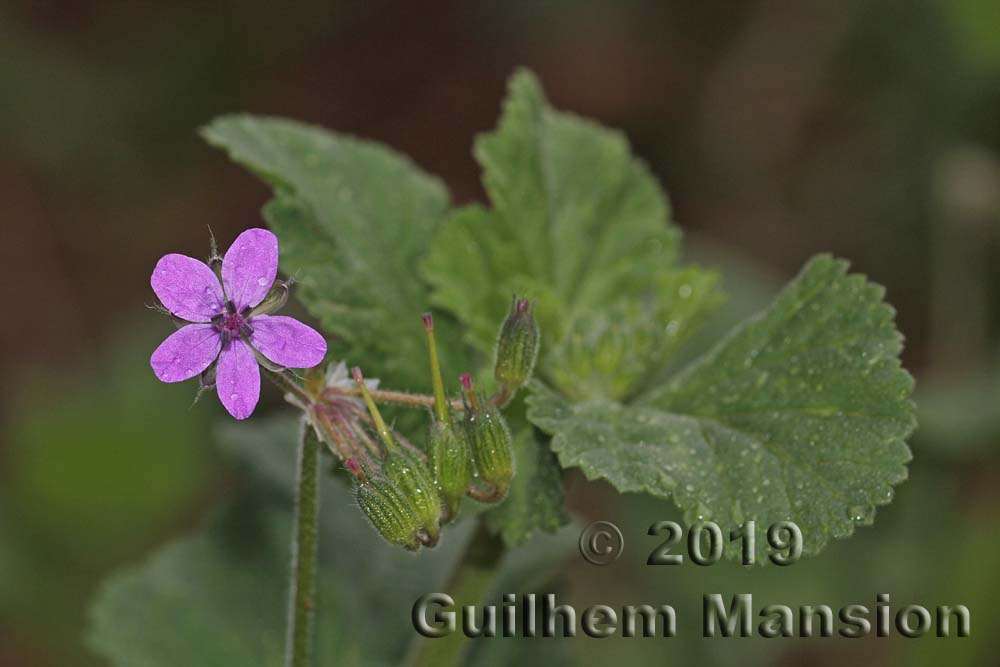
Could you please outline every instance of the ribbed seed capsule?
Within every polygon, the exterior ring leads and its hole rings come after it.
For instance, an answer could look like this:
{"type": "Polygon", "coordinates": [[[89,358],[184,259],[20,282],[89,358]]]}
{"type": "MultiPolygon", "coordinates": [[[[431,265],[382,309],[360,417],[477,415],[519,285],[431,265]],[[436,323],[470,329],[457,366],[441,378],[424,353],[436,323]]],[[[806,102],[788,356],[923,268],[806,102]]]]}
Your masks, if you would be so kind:
{"type": "Polygon", "coordinates": [[[528,300],[514,296],[510,310],[500,329],[496,343],[494,376],[507,395],[512,395],[531,378],[538,352],[540,336],[539,328],[534,318],[534,307],[528,300]]]}
{"type": "Polygon", "coordinates": [[[428,546],[435,546],[439,537],[439,523],[441,512],[441,503],[436,486],[426,465],[416,454],[404,448],[398,443],[383,419],[364,381],[360,368],[353,367],[352,374],[362,394],[377,432],[383,445],[383,471],[387,482],[386,487],[392,487],[392,493],[402,498],[412,510],[417,522],[416,528],[418,540],[428,546]]]}
{"type": "Polygon", "coordinates": [[[379,474],[356,486],[356,495],[359,506],[370,522],[386,540],[410,550],[418,550],[420,543],[418,533],[421,523],[415,509],[391,481],[379,474]]]}
{"type": "Polygon", "coordinates": [[[457,513],[458,507],[467,490],[471,475],[468,446],[462,435],[452,423],[433,420],[428,433],[428,450],[431,456],[435,479],[444,502],[444,520],[451,520],[457,513]]]}
{"type": "Polygon", "coordinates": [[[494,486],[500,491],[505,492],[513,476],[513,464],[511,448],[511,438],[505,421],[497,409],[491,406],[477,414],[469,414],[465,422],[467,434],[479,476],[482,480],[494,486]]]}
{"type": "Polygon", "coordinates": [[[499,500],[505,496],[514,473],[510,434],[506,423],[499,410],[492,403],[474,392],[468,375],[463,375],[461,381],[467,395],[465,418],[463,422],[464,430],[479,478],[496,489],[495,500],[499,500]]]}
{"type": "Polygon", "coordinates": [[[423,541],[430,547],[436,544],[440,535],[439,523],[442,507],[438,491],[425,462],[407,450],[400,449],[394,452],[389,453],[384,463],[384,471],[390,482],[394,484],[402,497],[408,500],[418,518],[418,529],[425,533],[426,537],[423,541]]]}

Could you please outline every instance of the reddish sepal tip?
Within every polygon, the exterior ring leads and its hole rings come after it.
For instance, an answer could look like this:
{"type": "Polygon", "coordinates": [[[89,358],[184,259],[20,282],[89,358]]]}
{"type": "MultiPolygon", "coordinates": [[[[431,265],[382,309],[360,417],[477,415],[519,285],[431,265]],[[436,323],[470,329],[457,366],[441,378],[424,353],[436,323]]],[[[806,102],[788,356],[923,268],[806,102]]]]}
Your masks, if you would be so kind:
{"type": "Polygon", "coordinates": [[[464,373],[458,378],[463,387],[466,391],[471,392],[472,390],[472,381],[470,373],[464,373]]]}
{"type": "Polygon", "coordinates": [[[422,314],[422,319],[425,329],[429,331],[433,329],[433,316],[431,312],[427,312],[422,314]]]}
{"type": "Polygon", "coordinates": [[[363,383],[364,379],[360,368],[356,366],[351,368],[351,372],[353,379],[359,384],[363,383]]]}

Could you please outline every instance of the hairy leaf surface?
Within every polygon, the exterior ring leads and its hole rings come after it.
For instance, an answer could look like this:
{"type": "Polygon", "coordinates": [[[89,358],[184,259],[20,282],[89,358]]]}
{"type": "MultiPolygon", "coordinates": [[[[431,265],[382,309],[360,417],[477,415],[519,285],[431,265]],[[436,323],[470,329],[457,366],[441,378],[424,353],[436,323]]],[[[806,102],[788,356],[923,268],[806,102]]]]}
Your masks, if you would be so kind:
{"type": "MultiPolygon", "coordinates": [[[[669,383],[648,393],[632,406],[602,399],[573,403],[537,382],[529,399],[529,420],[553,435],[552,446],[564,466],[580,466],[589,478],[605,478],[621,491],[640,491],[674,498],[690,520],[712,519],[728,530],[754,518],[761,533],[774,522],[790,519],[804,532],[806,553],[817,553],[831,537],[850,536],[856,524],[871,524],[876,506],[890,502],[894,485],[904,480],[911,455],[905,440],[915,426],[911,376],[901,368],[898,357],[902,342],[893,322],[894,311],[882,301],[883,289],[858,275],[847,275],[845,262],[821,255],[813,259],[764,312],[748,320],[669,383]]],[[[763,554],[767,544],[760,534],[756,545],[763,554]]]]}

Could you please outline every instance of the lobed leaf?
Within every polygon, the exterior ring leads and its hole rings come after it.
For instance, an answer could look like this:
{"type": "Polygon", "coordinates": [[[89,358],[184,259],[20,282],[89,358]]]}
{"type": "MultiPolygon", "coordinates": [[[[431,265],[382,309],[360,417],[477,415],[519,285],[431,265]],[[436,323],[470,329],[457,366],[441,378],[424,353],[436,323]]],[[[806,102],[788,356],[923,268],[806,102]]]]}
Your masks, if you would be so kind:
{"type": "MultiPolygon", "coordinates": [[[[669,295],[657,292],[658,275],[671,268],[676,259],[680,234],[670,223],[667,200],[647,168],[632,156],[624,135],[597,124],[550,108],[534,75],[522,70],[513,77],[498,129],[477,139],[474,153],[483,169],[483,178],[493,209],[473,205],[455,212],[443,227],[421,269],[434,288],[434,303],[454,313],[467,328],[467,339],[485,354],[491,352],[496,332],[512,293],[527,295],[536,302],[536,315],[543,333],[540,373],[550,375],[548,352],[557,348],[578,320],[604,316],[609,306],[622,299],[669,300],[669,295]]],[[[657,324],[666,325],[670,314],[660,307],[653,311],[657,324]]],[[[633,385],[641,379],[629,376],[627,384],[633,385]]],[[[555,378],[564,390],[572,385],[555,378]]]]}
{"type": "Polygon", "coordinates": [[[740,325],[718,345],[669,382],[629,406],[603,399],[572,403],[537,382],[528,400],[530,421],[552,435],[552,446],[564,466],[579,466],[589,478],[605,478],[619,489],[673,497],[689,520],[712,519],[728,531],[748,519],[757,520],[759,552],[767,550],[763,534],[770,524],[790,518],[804,531],[805,553],[818,553],[831,537],[848,537],[857,524],[871,524],[876,506],[890,502],[894,485],[904,480],[911,455],[905,441],[915,427],[912,378],[898,363],[902,339],[895,327],[893,310],[882,301],[883,289],[858,275],[847,275],[847,262],[819,255],[782,291],[768,309],[740,325]]]}
{"type": "Polygon", "coordinates": [[[650,280],[656,291],[637,298],[621,298],[604,309],[583,314],[572,322],[566,334],[551,352],[547,366],[549,377],[565,394],[574,399],[609,397],[616,400],[626,399],[662,374],[673,356],[723,300],[718,284],[718,275],[698,268],[690,267],[664,272],[650,280]]]}
{"type": "MultiPolygon", "coordinates": [[[[465,327],[466,340],[486,356],[492,354],[496,333],[512,293],[532,298],[542,335],[537,372],[571,395],[626,395],[640,386],[650,369],[655,369],[672,348],[659,334],[674,320],[674,333],[687,319],[696,320],[703,310],[674,308],[678,286],[668,279],[677,255],[679,230],[668,223],[670,207],[647,167],[633,157],[623,134],[550,108],[534,75],[522,70],[512,78],[498,129],[477,139],[474,154],[483,169],[483,181],[493,208],[474,205],[457,210],[445,223],[421,268],[433,291],[434,303],[454,314],[465,327]],[[608,320],[620,316],[611,306],[624,301],[629,316],[625,328],[608,320]],[[642,331],[659,344],[635,345],[623,336],[642,331]],[[593,350],[583,349],[592,344],[601,349],[595,364],[593,350]]],[[[512,545],[538,529],[551,530],[564,520],[560,473],[550,453],[526,436],[518,439],[517,476],[506,502],[488,515],[492,526],[512,545]]],[[[693,268],[683,275],[694,284],[708,284],[693,268]]],[[[699,293],[697,300],[707,308],[714,300],[699,293]]]]}

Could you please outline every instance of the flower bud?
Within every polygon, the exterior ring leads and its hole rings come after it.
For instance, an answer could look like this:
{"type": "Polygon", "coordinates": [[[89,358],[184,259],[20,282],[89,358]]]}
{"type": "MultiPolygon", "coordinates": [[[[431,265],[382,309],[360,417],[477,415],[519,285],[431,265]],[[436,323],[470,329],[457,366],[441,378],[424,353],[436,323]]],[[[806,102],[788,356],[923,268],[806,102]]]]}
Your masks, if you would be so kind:
{"type": "Polygon", "coordinates": [[[489,401],[479,396],[473,391],[470,377],[466,374],[460,378],[467,394],[466,413],[464,423],[464,432],[475,463],[477,473],[480,480],[494,487],[495,493],[491,499],[496,502],[505,496],[514,473],[510,434],[507,425],[498,408],[489,401]]]}
{"type": "Polygon", "coordinates": [[[367,480],[358,484],[356,488],[356,497],[359,506],[375,529],[388,541],[410,550],[418,550],[420,543],[418,533],[420,526],[420,520],[412,504],[405,498],[397,487],[382,474],[366,475],[367,480]]]}
{"type": "Polygon", "coordinates": [[[413,508],[418,521],[418,529],[422,532],[421,541],[428,546],[433,546],[437,543],[440,533],[439,522],[442,511],[441,501],[438,491],[425,462],[412,452],[402,449],[389,453],[384,463],[384,471],[390,482],[394,484],[402,497],[406,499],[413,508]]]}
{"type": "Polygon", "coordinates": [[[504,396],[507,400],[531,378],[538,352],[540,336],[539,328],[534,318],[534,306],[526,299],[515,297],[512,300],[511,308],[501,327],[496,344],[494,375],[501,387],[504,396]]]}
{"type": "Polygon", "coordinates": [[[450,520],[457,514],[459,503],[466,493],[469,484],[471,472],[469,462],[468,446],[462,435],[452,423],[433,420],[429,429],[427,447],[431,457],[436,484],[444,501],[444,520],[450,520]]]}
{"type": "Polygon", "coordinates": [[[221,269],[223,261],[223,257],[219,254],[216,240],[214,236],[214,233],[209,226],[210,256],[207,263],[210,268],[221,278],[221,269]]]}

